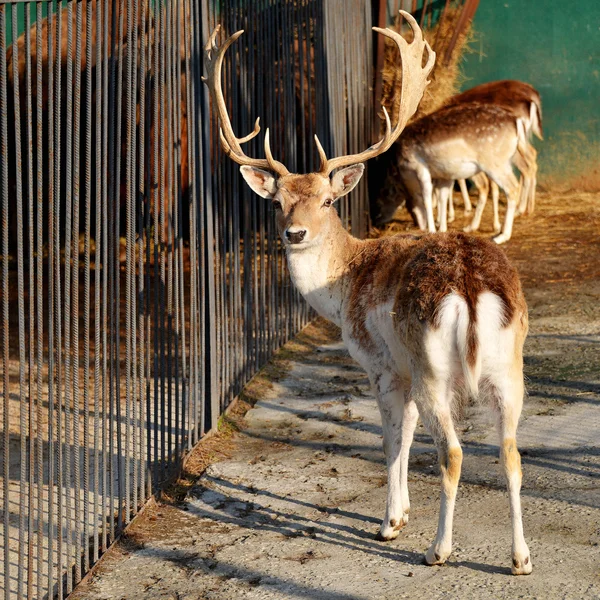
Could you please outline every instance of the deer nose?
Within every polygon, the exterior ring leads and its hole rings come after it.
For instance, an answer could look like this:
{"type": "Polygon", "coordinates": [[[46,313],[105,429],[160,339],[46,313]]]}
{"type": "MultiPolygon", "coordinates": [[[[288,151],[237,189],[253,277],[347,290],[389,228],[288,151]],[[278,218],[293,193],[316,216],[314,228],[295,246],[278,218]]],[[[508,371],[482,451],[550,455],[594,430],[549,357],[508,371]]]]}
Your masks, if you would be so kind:
{"type": "Polygon", "coordinates": [[[286,229],[286,237],[291,244],[296,244],[302,242],[306,234],[306,230],[292,231],[290,229],[286,229]]]}

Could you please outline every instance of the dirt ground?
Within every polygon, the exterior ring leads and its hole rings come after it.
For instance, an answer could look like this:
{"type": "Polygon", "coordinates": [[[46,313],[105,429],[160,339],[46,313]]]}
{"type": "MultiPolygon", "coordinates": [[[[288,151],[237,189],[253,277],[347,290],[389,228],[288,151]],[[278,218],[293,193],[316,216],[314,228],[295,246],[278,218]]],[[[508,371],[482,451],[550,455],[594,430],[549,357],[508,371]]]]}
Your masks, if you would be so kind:
{"type": "MultiPolygon", "coordinates": [[[[328,600],[474,598],[600,599],[600,194],[540,193],[535,216],[519,218],[505,251],[519,268],[530,310],[530,331],[525,350],[526,400],[518,438],[523,460],[523,506],[525,533],[535,569],[529,577],[510,576],[510,531],[508,501],[498,462],[496,431],[484,405],[470,405],[460,427],[465,459],[456,510],[453,553],[444,567],[426,567],[421,559],[436,529],[439,500],[439,475],[434,447],[425,429],[419,425],[410,460],[411,521],[394,542],[374,539],[384,510],[386,482],[380,420],[365,374],[347,355],[334,328],[319,320],[283,349],[268,369],[251,383],[237,411],[224,420],[221,433],[197,448],[187,463],[187,476],[167,495],[170,500],[151,505],[72,597],[77,600],[167,600],[299,598],[328,600]],[[256,405],[243,417],[248,402],[256,405]]],[[[398,232],[411,226],[404,215],[390,228],[398,232]]],[[[491,236],[491,215],[485,214],[483,235],[491,236]]],[[[459,206],[453,229],[467,224],[459,206]]]]}

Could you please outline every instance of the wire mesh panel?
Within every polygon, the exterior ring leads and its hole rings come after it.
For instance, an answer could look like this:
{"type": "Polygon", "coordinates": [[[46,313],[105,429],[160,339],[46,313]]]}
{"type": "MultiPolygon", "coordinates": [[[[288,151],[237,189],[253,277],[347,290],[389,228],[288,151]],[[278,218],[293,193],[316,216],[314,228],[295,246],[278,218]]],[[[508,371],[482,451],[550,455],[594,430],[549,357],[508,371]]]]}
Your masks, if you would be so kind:
{"type": "MultiPolygon", "coordinates": [[[[0,409],[2,414],[0,492],[3,565],[0,582],[5,598],[65,597],[120,533],[140,507],[178,471],[184,454],[217,423],[219,416],[273,352],[309,320],[311,313],[291,285],[271,208],[242,185],[237,166],[221,153],[205,87],[201,82],[203,46],[217,22],[229,33],[246,30],[226,59],[223,87],[235,131],[245,136],[259,115],[271,132],[272,148],[291,171],[307,172],[316,168],[315,132],[331,155],[360,151],[371,143],[371,4],[366,0],[213,1],[205,0],[87,0],[0,2],[0,409]]],[[[367,189],[363,184],[341,208],[344,220],[359,236],[367,232],[367,189]]],[[[253,140],[246,151],[261,157],[262,141],[253,140]]]]}

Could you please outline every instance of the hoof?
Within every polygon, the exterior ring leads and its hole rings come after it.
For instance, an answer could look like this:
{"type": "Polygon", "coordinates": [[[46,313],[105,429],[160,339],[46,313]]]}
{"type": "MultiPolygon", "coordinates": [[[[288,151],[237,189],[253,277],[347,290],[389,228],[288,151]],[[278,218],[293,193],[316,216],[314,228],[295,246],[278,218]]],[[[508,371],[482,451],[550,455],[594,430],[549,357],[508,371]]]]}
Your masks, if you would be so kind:
{"type": "Polygon", "coordinates": [[[382,523],[379,531],[375,537],[379,540],[386,541],[390,541],[398,537],[400,531],[408,522],[408,516],[406,513],[402,518],[398,520],[394,519],[390,519],[389,523],[386,524],[382,523]]]}
{"type": "Polygon", "coordinates": [[[431,566],[444,564],[451,552],[449,551],[445,552],[438,548],[432,545],[428,550],[424,557],[424,564],[431,566]]]}
{"type": "Polygon", "coordinates": [[[512,575],[529,575],[532,571],[532,564],[531,559],[528,554],[524,559],[513,558],[511,569],[512,575]]]}
{"type": "Polygon", "coordinates": [[[470,225],[468,225],[463,228],[463,232],[470,233],[476,230],[470,225]]]}
{"type": "Polygon", "coordinates": [[[495,243],[499,245],[504,243],[510,239],[510,238],[505,235],[501,233],[501,234],[494,236],[492,239],[495,243]]]}

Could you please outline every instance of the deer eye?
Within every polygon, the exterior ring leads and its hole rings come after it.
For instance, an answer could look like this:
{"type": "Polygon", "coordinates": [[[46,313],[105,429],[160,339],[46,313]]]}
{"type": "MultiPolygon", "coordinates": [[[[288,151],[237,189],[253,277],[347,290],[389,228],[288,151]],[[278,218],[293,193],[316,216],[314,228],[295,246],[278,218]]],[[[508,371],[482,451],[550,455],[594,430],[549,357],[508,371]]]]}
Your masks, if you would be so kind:
{"type": "Polygon", "coordinates": [[[281,210],[282,208],[281,202],[274,200],[272,204],[275,210],[281,210]]]}
{"type": "Polygon", "coordinates": [[[333,203],[333,199],[331,198],[329,198],[325,200],[323,206],[326,207],[330,207],[333,203]]]}

